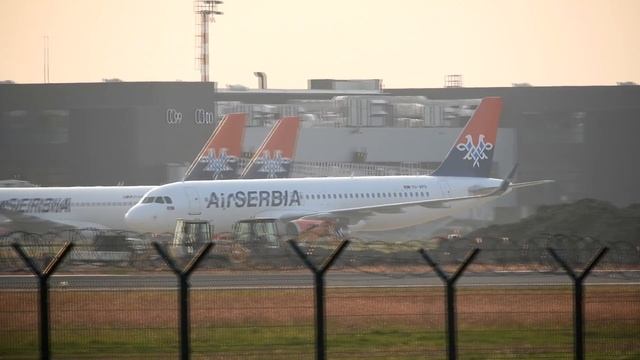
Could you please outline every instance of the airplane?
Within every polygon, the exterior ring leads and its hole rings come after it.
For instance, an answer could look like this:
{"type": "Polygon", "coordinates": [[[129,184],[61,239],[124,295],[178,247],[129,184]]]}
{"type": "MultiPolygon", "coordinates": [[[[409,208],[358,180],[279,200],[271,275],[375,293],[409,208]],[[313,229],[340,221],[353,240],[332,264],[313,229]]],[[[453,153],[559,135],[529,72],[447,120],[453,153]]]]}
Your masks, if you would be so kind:
{"type": "Polygon", "coordinates": [[[220,182],[204,181],[188,181],[163,185],[150,190],[143,199],[126,213],[125,220],[131,229],[148,232],[169,232],[178,219],[209,222],[217,233],[232,232],[234,224],[241,222],[266,223],[284,223],[287,234],[299,235],[318,228],[330,229],[338,236],[360,231],[382,231],[408,227],[437,220],[463,210],[489,202],[515,189],[550,182],[546,180],[515,184],[511,182],[515,169],[505,179],[489,178],[496,140],[497,130],[503,105],[501,97],[492,97],[483,99],[437,170],[430,176],[329,177],[286,179],[239,179],[220,182]],[[169,197],[174,201],[171,207],[156,203],[153,199],[169,197]]]}
{"type": "MultiPolygon", "coordinates": [[[[98,186],[76,187],[44,187],[0,188],[0,226],[6,229],[28,231],[42,233],[50,231],[74,228],[115,229],[121,230],[126,229],[124,215],[128,209],[140,200],[144,194],[156,186],[98,186]]],[[[239,158],[246,120],[246,114],[242,113],[226,114],[198,154],[185,176],[185,180],[211,179],[229,176],[228,168],[235,172],[233,160],[239,158]],[[222,165],[210,165],[217,161],[222,165]],[[220,158],[227,162],[221,162],[220,158]]],[[[155,198],[156,203],[172,207],[170,198],[155,198]]]]}

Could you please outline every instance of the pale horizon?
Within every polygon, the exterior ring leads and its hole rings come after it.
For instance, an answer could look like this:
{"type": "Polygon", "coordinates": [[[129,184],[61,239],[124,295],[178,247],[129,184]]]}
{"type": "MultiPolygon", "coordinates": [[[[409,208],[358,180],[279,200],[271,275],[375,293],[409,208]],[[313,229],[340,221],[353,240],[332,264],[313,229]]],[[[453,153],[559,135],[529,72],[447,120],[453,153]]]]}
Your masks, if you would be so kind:
{"type": "MultiPolygon", "coordinates": [[[[619,82],[640,82],[640,1],[626,0],[603,1],[499,0],[421,1],[403,0],[392,3],[375,0],[318,1],[274,0],[227,0],[218,8],[225,13],[211,24],[211,61],[210,78],[223,88],[232,83],[257,88],[256,70],[267,73],[269,89],[305,89],[308,79],[381,79],[387,88],[442,87],[446,74],[463,74],[465,87],[510,86],[514,83],[528,83],[535,86],[615,85],[619,82]]],[[[112,77],[127,81],[199,81],[195,44],[196,27],[192,1],[176,0],[159,1],[89,0],[79,2],[68,0],[5,0],[0,3],[0,38],[2,45],[0,60],[0,80],[11,80],[20,83],[42,83],[44,78],[44,36],[49,38],[49,70],[51,83],[98,82],[112,77]]]]}

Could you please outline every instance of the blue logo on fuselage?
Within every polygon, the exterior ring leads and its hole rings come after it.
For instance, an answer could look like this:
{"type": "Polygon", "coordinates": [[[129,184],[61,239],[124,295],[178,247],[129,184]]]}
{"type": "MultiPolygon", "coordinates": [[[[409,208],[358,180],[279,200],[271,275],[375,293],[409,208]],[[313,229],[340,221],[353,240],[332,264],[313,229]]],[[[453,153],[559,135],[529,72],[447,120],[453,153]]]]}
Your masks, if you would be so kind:
{"type": "Polygon", "coordinates": [[[238,208],[243,207],[280,207],[301,206],[301,196],[297,190],[290,191],[288,190],[274,190],[272,191],[238,191],[231,193],[221,193],[211,192],[207,204],[206,208],[227,208],[234,207],[238,208]]]}

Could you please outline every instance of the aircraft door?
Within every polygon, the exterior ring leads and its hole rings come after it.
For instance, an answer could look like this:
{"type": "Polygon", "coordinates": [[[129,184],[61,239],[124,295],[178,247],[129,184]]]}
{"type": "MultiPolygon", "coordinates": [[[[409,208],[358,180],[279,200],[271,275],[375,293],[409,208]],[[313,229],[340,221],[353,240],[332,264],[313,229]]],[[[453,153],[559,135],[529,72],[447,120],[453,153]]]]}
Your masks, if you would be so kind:
{"type": "Polygon", "coordinates": [[[450,185],[448,181],[443,179],[439,179],[438,182],[442,195],[443,198],[451,197],[451,190],[450,185]]]}
{"type": "Polygon", "coordinates": [[[188,214],[191,215],[201,215],[202,213],[200,200],[199,195],[196,189],[191,187],[186,187],[185,190],[187,195],[189,206],[188,214]]]}

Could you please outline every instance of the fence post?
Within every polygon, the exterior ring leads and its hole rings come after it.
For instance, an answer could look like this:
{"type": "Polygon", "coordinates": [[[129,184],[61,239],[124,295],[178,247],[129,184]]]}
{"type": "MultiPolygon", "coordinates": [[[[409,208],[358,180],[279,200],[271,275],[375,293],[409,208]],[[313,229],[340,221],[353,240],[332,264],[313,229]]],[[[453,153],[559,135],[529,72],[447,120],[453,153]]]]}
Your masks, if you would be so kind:
{"type": "Polygon", "coordinates": [[[447,357],[449,360],[453,360],[457,359],[457,339],[456,310],[455,302],[456,300],[455,284],[468,266],[481,250],[476,248],[469,252],[461,264],[451,277],[428,255],[427,251],[421,248],[419,252],[446,286],[446,298],[445,311],[446,315],[447,349],[447,357]]]}
{"type": "Polygon", "coordinates": [[[578,274],[551,248],[547,248],[547,250],[555,260],[573,280],[574,290],[573,309],[574,307],[574,358],[577,360],[584,360],[584,300],[584,280],[595,266],[606,253],[608,251],[608,247],[602,247],[588,263],[584,270],[578,274]]]}
{"type": "Polygon", "coordinates": [[[213,247],[213,243],[209,242],[205,244],[200,248],[183,269],[179,269],[176,263],[168,254],[158,242],[153,242],[152,245],[179,279],[180,288],[179,295],[180,337],[180,360],[186,360],[190,358],[190,332],[189,301],[189,278],[191,274],[200,263],[208,252],[213,247]]]}
{"type": "Polygon", "coordinates": [[[326,272],[333,264],[337,258],[349,243],[349,240],[343,240],[337,248],[328,256],[320,267],[318,267],[310,261],[306,254],[299,247],[295,240],[289,240],[288,242],[293,249],[305,264],[314,274],[315,293],[314,297],[315,303],[315,316],[316,354],[316,360],[326,360],[326,341],[325,318],[325,285],[324,276],[326,272]]]}
{"type": "Polygon", "coordinates": [[[41,271],[36,263],[24,251],[17,242],[10,244],[16,252],[22,259],[25,263],[38,278],[39,294],[39,304],[38,308],[39,314],[39,332],[40,354],[40,359],[50,359],[50,348],[49,295],[49,286],[48,282],[49,278],[55,271],[59,265],[73,247],[72,242],[66,242],[51,261],[41,271]]]}

